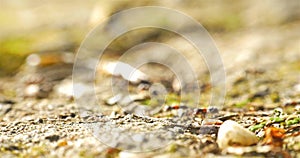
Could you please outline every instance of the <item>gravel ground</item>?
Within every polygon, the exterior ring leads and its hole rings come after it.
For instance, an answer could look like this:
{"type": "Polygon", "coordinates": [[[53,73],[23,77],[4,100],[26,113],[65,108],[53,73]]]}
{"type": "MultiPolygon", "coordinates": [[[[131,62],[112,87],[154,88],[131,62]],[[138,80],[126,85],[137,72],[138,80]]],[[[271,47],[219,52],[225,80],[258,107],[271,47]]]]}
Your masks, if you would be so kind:
{"type": "MultiPolygon", "coordinates": [[[[38,157],[42,156],[49,157],[92,157],[96,156],[103,157],[181,157],[223,157],[237,155],[253,157],[272,157],[280,155],[285,156],[287,152],[291,157],[296,157],[299,152],[299,121],[288,125],[286,121],[290,118],[300,118],[298,99],[300,93],[296,91],[277,91],[289,83],[293,84],[298,81],[291,75],[289,82],[273,79],[277,74],[272,71],[268,72],[247,72],[245,76],[236,78],[235,86],[236,90],[228,94],[231,99],[218,113],[214,115],[212,120],[202,120],[205,113],[204,108],[194,108],[186,106],[167,105],[151,117],[146,117],[124,113],[114,106],[105,104],[101,106],[111,109],[116,109],[109,115],[99,115],[91,109],[88,114],[79,116],[80,111],[72,99],[56,91],[50,91],[48,97],[39,99],[28,97],[14,97],[7,95],[10,90],[2,91],[1,100],[1,125],[0,136],[2,157],[38,157]],[[284,145],[280,148],[275,150],[271,145],[258,144],[257,146],[241,147],[234,147],[223,150],[218,147],[216,140],[220,124],[227,120],[235,120],[244,127],[252,130],[262,141],[265,136],[264,128],[253,128],[262,122],[267,121],[268,126],[280,127],[286,130],[289,136],[283,139],[284,145]],[[282,121],[270,121],[275,115],[274,109],[279,107],[283,110],[282,121]],[[162,148],[144,153],[133,153],[128,151],[136,151],[148,149],[153,149],[153,143],[162,143],[162,148]],[[154,132],[158,135],[151,137],[136,135],[142,132],[154,132]],[[252,100],[246,102],[236,99],[236,94],[252,100]],[[243,93],[245,85],[251,85],[248,93],[243,93]],[[267,86],[271,90],[261,89],[260,86],[267,86]],[[289,96],[291,100],[286,100],[283,96],[289,96]],[[271,88],[275,83],[277,88],[271,88]],[[269,73],[273,75],[268,79],[269,73]],[[235,151],[239,149],[240,153],[235,151]]],[[[2,79],[6,86],[20,85],[14,80],[2,79]]],[[[62,83],[66,84],[69,79],[65,79],[62,83]]]]}
{"type": "MultiPolygon", "coordinates": [[[[116,1],[112,3],[91,1],[84,3],[77,1],[72,5],[66,1],[62,3],[50,2],[37,3],[32,1],[16,3],[8,1],[1,2],[0,17],[1,24],[0,37],[0,76],[5,76],[0,78],[0,157],[117,157],[124,158],[153,157],[157,158],[198,157],[294,157],[300,157],[300,59],[299,4],[297,0],[287,3],[278,1],[227,3],[223,2],[213,5],[209,2],[193,3],[188,4],[181,1],[155,1],[151,2],[147,0],[131,4],[127,1],[116,1]],[[140,42],[145,42],[154,40],[168,44],[181,51],[195,70],[199,78],[201,93],[200,105],[190,105],[187,98],[185,104],[179,104],[178,92],[174,90],[172,74],[160,65],[150,65],[140,68],[156,82],[160,83],[172,91],[167,97],[166,103],[156,108],[152,107],[149,93],[144,93],[149,83],[131,84],[129,89],[136,94],[137,99],[131,102],[123,98],[114,102],[108,99],[112,97],[110,83],[111,75],[102,73],[100,64],[96,77],[96,91],[99,105],[92,106],[88,103],[79,107],[72,96],[72,72],[74,55],[88,30],[102,19],[121,9],[144,5],[160,5],[183,11],[199,21],[208,29],[220,52],[226,73],[226,99],[224,105],[216,109],[208,107],[212,89],[206,63],[193,47],[184,40],[164,31],[142,30],[136,33],[132,32],[112,43],[102,61],[116,61],[124,50],[140,42]],[[228,139],[242,138],[245,133],[246,138],[255,137],[254,144],[247,144],[247,139],[243,142],[228,139]],[[222,129],[230,129],[228,137],[218,138],[219,132],[224,134],[222,129]],[[227,120],[234,121],[239,124],[221,128],[227,120]],[[142,109],[146,111],[147,117],[136,112],[142,109]],[[40,60],[39,64],[34,63],[37,56],[40,60]],[[226,148],[219,145],[225,141],[226,148]],[[57,14],[63,10],[64,15],[57,14]],[[123,103],[119,107],[116,103],[123,103]]],[[[138,53],[126,60],[136,61],[140,58],[138,53]]],[[[164,60],[173,61],[175,57],[165,56],[164,60]]],[[[148,52],[146,48],[140,52],[148,52]]],[[[180,65],[180,61],[172,63],[180,65]]],[[[151,58],[158,56],[151,54],[151,58]]],[[[112,21],[106,25],[111,26],[112,21]]]]}

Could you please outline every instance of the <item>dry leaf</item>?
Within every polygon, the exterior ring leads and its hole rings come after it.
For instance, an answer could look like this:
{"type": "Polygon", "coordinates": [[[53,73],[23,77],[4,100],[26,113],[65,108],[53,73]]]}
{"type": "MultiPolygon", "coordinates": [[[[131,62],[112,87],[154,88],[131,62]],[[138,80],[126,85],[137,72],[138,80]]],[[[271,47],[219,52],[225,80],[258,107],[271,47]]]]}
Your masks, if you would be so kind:
{"type": "Polygon", "coordinates": [[[273,127],[269,127],[265,129],[265,137],[263,141],[262,140],[262,144],[267,145],[271,145],[277,147],[281,147],[283,143],[283,138],[285,134],[285,130],[280,128],[273,127]]]}

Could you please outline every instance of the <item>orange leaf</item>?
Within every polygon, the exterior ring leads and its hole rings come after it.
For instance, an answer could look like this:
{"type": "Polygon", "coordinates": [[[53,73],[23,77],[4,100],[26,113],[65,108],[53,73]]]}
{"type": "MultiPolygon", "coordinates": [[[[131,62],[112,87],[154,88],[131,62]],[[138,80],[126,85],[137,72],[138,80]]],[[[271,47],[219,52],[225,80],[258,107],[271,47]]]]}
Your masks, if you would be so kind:
{"type": "Polygon", "coordinates": [[[283,138],[285,134],[285,130],[280,128],[273,127],[269,127],[265,129],[265,137],[262,142],[262,144],[269,145],[273,145],[275,147],[281,147],[283,143],[283,138]]]}

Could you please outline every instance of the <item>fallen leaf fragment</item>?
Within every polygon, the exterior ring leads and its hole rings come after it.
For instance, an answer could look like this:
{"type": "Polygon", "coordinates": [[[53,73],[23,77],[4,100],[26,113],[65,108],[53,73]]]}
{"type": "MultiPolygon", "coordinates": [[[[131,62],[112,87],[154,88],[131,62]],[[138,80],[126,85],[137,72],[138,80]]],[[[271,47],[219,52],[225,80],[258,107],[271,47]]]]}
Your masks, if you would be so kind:
{"type": "Polygon", "coordinates": [[[262,142],[262,144],[267,145],[271,145],[277,147],[281,147],[283,143],[283,138],[285,135],[285,130],[280,128],[273,127],[269,127],[265,129],[265,137],[262,142]]]}

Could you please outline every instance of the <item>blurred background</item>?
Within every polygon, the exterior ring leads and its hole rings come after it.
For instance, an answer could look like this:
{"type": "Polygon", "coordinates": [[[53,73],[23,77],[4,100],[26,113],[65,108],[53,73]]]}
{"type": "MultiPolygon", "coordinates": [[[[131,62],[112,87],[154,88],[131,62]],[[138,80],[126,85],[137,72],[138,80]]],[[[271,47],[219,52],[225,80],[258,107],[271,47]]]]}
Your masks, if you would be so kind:
{"type": "MultiPolygon", "coordinates": [[[[20,72],[26,73],[30,73],[31,69],[25,69],[26,65],[35,66],[42,66],[60,63],[69,64],[67,73],[69,76],[74,55],[87,34],[91,29],[102,22],[111,15],[122,10],[134,7],[151,5],[171,8],[183,12],[199,21],[209,32],[215,41],[223,59],[226,71],[230,82],[230,76],[235,76],[246,69],[257,68],[267,68],[276,65],[281,65],[287,62],[293,63],[293,67],[300,67],[299,63],[300,53],[300,4],[298,0],[293,0],[286,2],[277,0],[267,1],[235,1],[229,0],[223,1],[219,0],[209,1],[186,1],[180,0],[150,1],[146,0],[140,1],[115,0],[113,1],[107,0],[95,1],[97,0],[79,1],[43,1],[29,0],[25,1],[9,0],[0,0],[0,76],[12,76],[20,72]]],[[[137,33],[130,33],[119,38],[110,46],[109,51],[112,55],[120,56],[123,52],[132,46],[147,41],[159,41],[184,47],[185,43],[180,40],[174,40],[175,36],[162,31],[145,30],[137,33]]],[[[198,59],[190,63],[198,63],[198,59]]],[[[39,71],[45,73],[45,68],[39,71]]],[[[193,54],[187,58],[193,58],[193,54]]],[[[190,49],[185,49],[188,53],[190,49]]],[[[58,77],[52,80],[61,78],[58,77]]]]}
{"type": "MultiPolygon", "coordinates": [[[[107,146],[103,147],[98,141],[91,139],[83,133],[72,133],[68,131],[81,131],[81,126],[70,126],[66,123],[78,121],[77,112],[78,107],[73,102],[73,83],[71,78],[74,58],[82,42],[91,30],[98,25],[111,26],[115,21],[111,20],[104,22],[110,16],[123,10],[141,6],[161,6],[180,11],[194,18],[206,28],[214,41],[221,55],[226,73],[226,99],[224,107],[234,107],[225,109],[239,114],[246,112],[267,110],[287,106],[287,113],[293,113],[296,108],[287,105],[299,106],[300,90],[300,0],[294,0],[285,1],[279,0],[239,0],[135,0],[47,0],[0,0],[0,119],[3,134],[0,140],[0,151],[15,152],[19,151],[25,153],[22,157],[36,157],[50,153],[72,157],[77,153],[86,157],[95,157],[88,155],[91,151],[102,152],[107,146]],[[59,141],[57,145],[43,143],[49,139],[53,143],[66,136],[70,136],[64,141],[59,141]],[[25,124],[11,122],[25,119],[25,124]],[[49,120],[53,127],[48,127],[49,120]],[[21,135],[23,129],[25,134],[21,135]]],[[[209,103],[212,86],[209,79],[210,75],[203,59],[191,44],[177,35],[164,30],[142,29],[129,32],[112,42],[105,52],[108,59],[115,61],[132,46],[151,41],[165,43],[179,50],[192,66],[198,76],[201,93],[201,101],[199,107],[214,106],[209,103]]],[[[103,85],[110,82],[108,75],[99,72],[99,87],[96,91],[102,108],[90,106],[92,112],[99,110],[107,110],[110,117],[115,118],[120,110],[116,103],[127,99],[116,99],[107,88],[103,85]]],[[[159,82],[172,88],[176,93],[167,94],[166,107],[177,109],[179,100],[173,78],[164,78],[158,75],[172,76],[172,72],[166,70],[156,65],[150,65],[141,71],[151,76],[157,77],[159,82]]],[[[151,101],[148,96],[138,95],[144,93],[135,93],[136,102],[123,103],[128,105],[126,111],[132,112],[141,105],[149,105],[151,101]]],[[[213,139],[204,139],[206,143],[201,143],[189,134],[187,138],[188,150],[199,148],[190,147],[191,142],[207,147],[209,152],[219,152],[211,143],[213,139]]],[[[121,151],[110,148],[103,153],[112,158],[121,151]]],[[[147,88],[147,84],[132,85],[133,89],[140,92],[147,88]]],[[[163,112],[155,117],[170,117],[169,112],[163,112]]],[[[177,147],[172,145],[170,151],[180,149],[181,145],[177,147]]],[[[259,115],[255,115],[259,121],[254,119],[255,123],[263,120],[259,115]]],[[[136,57],[130,55],[130,60],[135,60],[139,58],[137,53],[136,57]]],[[[175,58],[161,54],[169,61],[175,58]]],[[[251,124],[249,119],[245,119],[247,126],[251,124]]],[[[145,15],[145,20],[155,14],[145,15]]],[[[294,148],[299,151],[299,142],[294,148]]],[[[195,98],[188,95],[187,100],[195,98]]],[[[185,154],[186,150],[177,150],[185,154]]],[[[188,32],[193,33],[192,27],[188,32]]],[[[292,143],[297,142],[292,139],[292,143]]]]}

